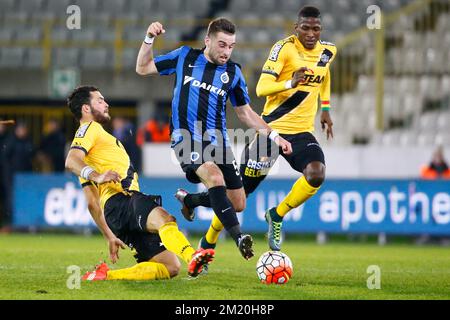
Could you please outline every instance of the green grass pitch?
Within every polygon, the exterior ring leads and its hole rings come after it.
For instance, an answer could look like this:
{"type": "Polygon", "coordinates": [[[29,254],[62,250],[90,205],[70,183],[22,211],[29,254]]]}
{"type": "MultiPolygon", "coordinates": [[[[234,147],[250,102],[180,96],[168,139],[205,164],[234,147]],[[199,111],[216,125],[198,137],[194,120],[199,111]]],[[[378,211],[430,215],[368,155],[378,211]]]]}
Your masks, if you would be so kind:
{"type": "MultiPolygon", "coordinates": [[[[195,299],[255,300],[348,299],[450,299],[450,247],[416,246],[405,244],[388,244],[382,247],[372,243],[333,242],[320,246],[310,240],[287,239],[283,245],[283,251],[291,258],[294,268],[293,278],[286,285],[265,285],[258,282],[255,270],[257,258],[268,248],[263,237],[255,239],[256,256],[251,261],[245,261],[230,240],[222,240],[217,247],[216,258],[210,269],[209,275],[193,280],[187,279],[185,263],[180,275],[170,280],[162,281],[121,281],[81,282],[80,289],[68,289],[66,282],[70,275],[66,269],[72,265],[79,266],[82,274],[93,267],[99,260],[107,257],[107,243],[99,236],[27,234],[0,235],[0,299],[155,299],[172,300],[195,299]],[[378,265],[381,271],[381,288],[369,290],[366,281],[371,275],[366,272],[369,265],[378,265]]],[[[121,250],[121,260],[112,268],[129,267],[134,261],[130,250],[121,250]]],[[[193,244],[197,243],[198,237],[190,238],[193,244]]]]}

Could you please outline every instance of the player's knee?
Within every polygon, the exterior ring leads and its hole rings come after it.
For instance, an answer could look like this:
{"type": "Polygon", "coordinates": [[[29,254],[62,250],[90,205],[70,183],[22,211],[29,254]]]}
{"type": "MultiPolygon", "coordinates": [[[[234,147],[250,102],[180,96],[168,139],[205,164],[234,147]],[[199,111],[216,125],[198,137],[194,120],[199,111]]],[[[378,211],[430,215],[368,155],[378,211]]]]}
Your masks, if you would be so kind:
{"type": "Polygon", "coordinates": [[[321,186],[325,179],[325,166],[322,164],[317,164],[312,165],[308,165],[305,171],[305,178],[310,185],[316,188],[321,186]]]}
{"type": "Polygon", "coordinates": [[[215,163],[209,162],[205,162],[201,167],[201,172],[204,177],[203,179],[205,180],[209,188],[217,186],[221,186],[225,185],[225,183],[223,175],[221,171],[217,166],[215,163]]]}
{"type": "Polygon", "coordinates": [[[170,214],[168,214],[163,217],[164,223],[175,222],[176,222],[176,218],[170,214]]]}
{"type": "Polygon", "coordinates": [[[305,178],[310,185],[316,188],[317,188],[323,184],[325,178],[325,174],[323,172],[317,171],[312,171],[307,174],[305,178]]]}
{"type": "Polygon", "coordinates": [[[222,186],[225,185],[224,178],[221,172],[219,171],[214,171],[212,172],[211,172],[207,179],[208,186],[209,188],[218,186],[222,186]]]}
{"type": "Polygon", "coordinates": [[[152,232],[159,229],[160,228],[165,224],[171,222],[176,222],[176,218],[170,214],[165,210],[161,207],[156,207],[158,208],[153,209],[148,217],[146,226],[148,231],[152,232]]]}
{"type": "Polygon", "coordinates": [[[167,264],[165,265],[168,271],[171,278],[175,277],[180,273],[181,267],[181,265],[177,258],[176,260],[175,260],[169,264],[167,264]]]}
{"type": "Polygon", "coordinates": [[[233,202],[233,206],[236,212],[241,212],[245,210],[246,206],[246,200],[245,198],[241,199],[241,198],[234,201],[233,202]]]}

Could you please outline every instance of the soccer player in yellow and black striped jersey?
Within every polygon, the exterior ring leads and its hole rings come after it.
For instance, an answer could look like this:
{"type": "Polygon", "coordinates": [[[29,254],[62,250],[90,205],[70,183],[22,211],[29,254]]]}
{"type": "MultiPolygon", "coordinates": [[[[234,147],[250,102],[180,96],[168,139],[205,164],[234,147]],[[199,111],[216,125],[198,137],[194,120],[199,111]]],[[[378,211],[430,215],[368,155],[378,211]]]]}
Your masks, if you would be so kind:
{"type": "Polygon", "coordinates": [[[136,250],[135,257],[138,263],[129,269],[109,270],[107,263],[102,263],[93,272],[88,272],[83,276],[83,280],[143,280],[168,279],[178,274],[180,267],[176,254],[188,264],[188,274],[196,277],[204,265],[213,259],[214,250],[195,250],[186,238],[179,230],[174,218],[161,207],[161,197],[157,195],[147,195],[140,192],[137,175],[123,146],[118,140],[103,129],[102,124],[110,122],[109,106],[97,88],[92,86],[83,86],[75,89],[68,99],[69,108],[80,122],[80,126],[76,133],[66,160],[66,168],[78,176],[87,200],[89,210],[96,224],[108,242],[111,262],[115,263],[118,258],[119,247],[125,248],[125,244],[136,250]]]}
{"type": "MultiPolygon", "coordinates": [[[[269,226],[269,245],[272,250],[281,250],[281,229],[283,217],[292,209],[298,207],[317,192],[325,178],[325,164],[324,155],[320,146],[312,133],[314,129],[314,121],[320,99],[321,105],[321,120],[322,130],[326,129],[327,138],[333,137],[332,122],[329,112],[330,106],[330,65],[337,53],[335,45],[320,40],[321,26],[320,12],[316,7],[306,6],[300,10],[295,28],[296,34],[279,41],[272,47],[269,56],[262,69],[262,73],[256,88],[257,95],[267,97],[262,116],[272,129],[276,130],[279,134],[292,144],[293,153],[289,155],[282,154],[292,168],[304,174],[294,184],[290,192],[278,206],[268,210],[265,216],[269,226]]],[[[246,147],[244,161],[241,165],[244,187],[247,194],[251,194],[265,177],[279,154],[266,156],[269,152],[261,153],[260,139],[256,139],[246,147]]]]}

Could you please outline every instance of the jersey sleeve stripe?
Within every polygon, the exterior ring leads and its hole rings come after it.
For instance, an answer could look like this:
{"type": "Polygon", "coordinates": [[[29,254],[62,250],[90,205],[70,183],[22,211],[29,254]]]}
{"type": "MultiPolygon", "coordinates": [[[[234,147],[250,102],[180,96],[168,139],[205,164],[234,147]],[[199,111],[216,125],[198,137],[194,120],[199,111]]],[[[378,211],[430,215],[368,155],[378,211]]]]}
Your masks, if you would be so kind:
{"type": "Polygon", "coordinates": [[[81,184],[82,189],[83,188],[87,186],[94,186],[94,184],[90,181],[88,181],[81,184]]]}
{"type": "Polygon", "coordinates": [[[262,70],[262,72],[260,73],[269,74],[276,77],[277,79],[279,76],[279,74],[274,71],[268,70],[262,70]]]}
{"type": "Polygon", "coordinates": [[[82,150],[87,156],[88,152],[85,148],[84,148],[80,146],[73,146],[69,149],[77,149],[82,150]]]}
{"type": "Polygon", "coordinates": [[[331,103],[328,101],[322,101],[321,104],[324,105],[328,105],[331,103]]]}

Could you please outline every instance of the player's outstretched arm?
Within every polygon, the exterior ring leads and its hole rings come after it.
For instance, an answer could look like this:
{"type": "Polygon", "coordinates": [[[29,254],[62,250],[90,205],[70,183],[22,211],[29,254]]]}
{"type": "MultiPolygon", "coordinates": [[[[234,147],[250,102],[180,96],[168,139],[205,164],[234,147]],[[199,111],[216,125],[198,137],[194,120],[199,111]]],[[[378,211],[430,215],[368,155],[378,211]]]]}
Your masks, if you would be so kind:
{"type": "Polygon", "coordinates": [[[153,48],[153,42],[155,38],[161,34],[165,33],[165,30],[160,22],[154,22],[148,27],[146,36],[142,44],[138,54],[136,65],[136,72],[140,75],[149,75],[158,74],[158,72],[154,61],[153,48]]]}
{"type": "Polygon", "coordinates": [[[236,107],[234,108],[239,119],[249,127],[255,129],[261,134],[268,135],[270,139],[274,141],[278,146],[282,148],[284,154],[292,154],[292,147],[290,143],[283,138],[264,121],[248,104],[242,106],[236,107]]]}
{"type": "Polygon", "coordinates": [[[285,81],[277,81],[277,78],[273,74],[262,73],[256,87],[256,93],[258,97],[263,97],[273,95],[296,87],[305,80],[305,74],[308,69],[309,68],[303,67],[293,73],[292,79],[285,81]]]}
{"type": "Polygon", "coordinates": [[[101,207],[97,188],[92,185],[87,185],[83,187],[83,191],[85,195],[89,211],[94,221],[99,229],[102,233],[105,238],[108,242],[110,258],[111,262],[114,263],[119,259],[119,248],[125,249],[126,245],[118,238],[116,237],[107,224],[101,207]]]}

